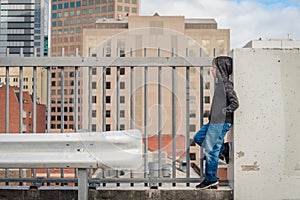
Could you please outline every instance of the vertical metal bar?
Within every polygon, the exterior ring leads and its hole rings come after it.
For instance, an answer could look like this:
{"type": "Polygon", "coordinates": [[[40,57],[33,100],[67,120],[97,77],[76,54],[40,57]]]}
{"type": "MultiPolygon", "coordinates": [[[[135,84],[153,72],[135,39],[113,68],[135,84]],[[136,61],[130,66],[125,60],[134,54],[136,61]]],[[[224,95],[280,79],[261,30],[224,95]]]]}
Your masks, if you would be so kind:
{"type": "MultiPolygon", "coordinates": [[[[51,72],[50,67],[47,67],[47,133],[50,133],[51,131],[51,126],[50,117],[51,111],[50,113],[51,104],[51,100],[50,89],[51,89],[50,85],[51,77],[50,79],[51,75],[51,72]]],[[[48,178],[50,178],[50,169],[48,168],[46,169],[47,177],[48,178]]],[[[50,184],[48,181],[47,186],[50,186],[50,184]]]]}
{"type": "Polygon", "coordinates": [[[64,133],[64,80],[65,82],[64,75],[64,67],[61,67],[61,133],[64,133]]]}
{"type": "MultiPolygon", "coordinates": [[[[102,99],[103,97],[102,102],[103,100],[102,107],[102,131],[106,131],[106,67],[103,67],[102,80],[103,80],[102,85],[102,99]]],[[[105,57],[105,51],[103,47],[103,57],[105,57]]],[[[104,173],[104,170],[103,171],[104,173]]]]}
{"type": "Polygon", "coordinates": [[[87,169],[85,169],[79,168],[78,171],[78,200],[88,200],[88,174],[87,169]]]}
{"type": "MultiPolygon", "coordinates": [[[[36,106],[37,102],[37,68],[35,65],[33,68],[33,133],[36,134],[36,126],[37,114],[36,110],[37,112],[37,104],[36,106]]],[[[36,169],[33,169],[33,176],[35,179],[36,175],[36,169]]],[[[37,50],[35,47],[34,49],[34,56],[35,58],[37,54],[37,50]]]]}
{"type": "MultiPolygon", "coordinates": [[[[200,88],[199,86],[200,92],[200,129],[203,125],[203,115],[204,111],[203,100],[204,96],[203,91],[203,67],[200,67],[200,88]]],[[[203,179],[203,171],[204,169],[203,164],[204,160],[203,149],[204,148],[200,147],[200,178],[203,179]]],[[[200,56],[203,56],[202,50],[203,51],[201,47],[200,52],[200,56]]]]}
{"type": "Polygon", "coordinates": [[[51,97],[50,93],[51,89],[50,85],[51,77],[50,79],[51,75],[51,72],[50,67],[47,67],[47,133],[50,133],[51,131],[50,132],[51,128],[51,123],[50,118],[51,120],[50,116],[51,112],[50,110],[51,106],[51,97]]]}
{"type": "MultiPolygon", "coordinates": [[[[5,118],[6,119],[5,126],[6,134],[9,134],[9,87],[10,83],[9,74],[9,66],[6,66],[6,100],[5,105],[6,103],[5,118]]],[[[9,169],[5,169],[5,178],[9,178],[9,169]]],[[[9,48],[7,48],[6,51],[6,56],[9,56],[9,48]]],[[[6,182],[5,185],[9,185],[9,182],[6,182]]]]}
{"type": "MultiPolygon", "coordinates": [[[[159,179],[161,177],[162,167],[162,159],[161,161],[162,153],[162,117],[162,92],[161,88],[162,74],[162,68],[160,65],[158,68],[158,166],[159,172],[158,170],[158,175],[159,179]]],[[[161,57],[161,50],[159,47],[158,52],[158,57],[161,57]]]]}
{"type": "MultiPolygon", "coordinates": [[[[23,67],[20,67],[19,72],[20,85],[19,86],[19,131],[21,135],[23,132],[23,67]]],[[[19,178],[23,178],[23,170],[21,169],[19,169],[19,178]]],[[[23,57],[23,50],[21,47],[20,52],[20,57],[23,57]]],[[[23,185],[23,182],[20,182],[19,185],[23,185]]]]}
{"type": "Polygon", "coordinates": [[[92,68],[90,65],[88,68],[88,77],[89,75],[88,80],[88,131],[91,132],[92,130],[92,68]]]}
{"type": "MultiPolygon", "coordinates": [[[[78,85],[79,79],[79,73],[77,65],[75,68],[75,94],[74,92],[75,97],[74,97],[75,99],[75,103],[74,101],[75,105],[74,115],[75,121],[75,131],[73,132],[77,133],[79,128],[78,123],[79,119],[78,121],[78,105],[79,107],[78,98],[79,94],[78,96],[79,83],[78,85]]],[[[78,178],[78,168],[75,168],[74,173],[75,178],[78,178]]],[[[75,51],[75,57],[78,57],[78,48],[76,48],[75,51]]],[[[78,187],[78,183],[76,185],[75,183],[75,187],[77,185],[78,187]]]]}
{"type": "MultiPolygon", "coordinates": [[[[117,66],[117,71],[116,78],[117,82],[116,85],[117,83],[116,92],[117,94],[116,95],[117,99],[116,97],[116,129],[119,130],[120,130],[120,68],[121,67],[117,66]]],[[[120,51],[118,47],[117,52],[117,57],[121,56],[120,55],[120,51]]]]}
{"type": "Polygon", "coordinates": [[[213,56],[216,57],[217,51],[216,53],[216,48],[213,48],[213,56]]]}
{"type": "MultiPolygon", "coordinates": [[[[117,95],[116,102],[116,129],[119,130],[120,130],[120,68],[121,67],[117,66],[117,87],[116,91],[117,95]]],[[[117,57],[120,57],[120,48],[117,48],[117,57]]],[[[116,178],[119,178],[119,170],[116,170],[116,178]]],[[[116,183],[117,187],[121,186],[120,185],[120,183],[116,183]]]]}
{"type": "MultiPolygon", "coordinates": [[[[144,138],[145,136],[144,140],[145,144],[144,145],[144,151],[145,155],[144,160],[144,178],[148,177],[147,176],[148,166],[147,168],[148,162],[148,125],[147,121],[148,117],[148,80],[148,68],[147,65],[144,69],[144,138]]],[[[147,57],[147,50],[148,49],[144,48],[144,57],[147,57]]],[[[146,184],[145,182],[145,186],[148,186],[147,182],[146,184]]]]}
{"type": "Polygon", "coordinates": [[[5,115],[6,123],[5,127],[7,135],[9,132],[9,86],[10,82],[9,75],[9,68],[7,65],[6,70],[6,108],[5,115]]]}
{"type": "MultiPolygon", "coordinates": [[[[65,80],[64,75],[65,77],[64,69],[64,65],[61,69],[61,133],[64,133],[64,88],[65,80]]],[[[64,178],[64,170],[65,169],[61,168],[61,178],[64,178]]],[[[62,48],[62,57],[64,57],[64,48],[62,48]]],[[[60,184],[63,186],[64,184],[65,183],[60,184]]]]}
{"type": "MultiPolygon", "coordinates": [[[[172,70],[172,178],[175,179],[176,177],[176,98],[175,94],[176,88],[176,77],[175,79],[176,73],[176,69],[173,65],[172,70]]],[[[176,49],[172,48],[172,57],[175,57],[175,50],[176,49]]],[[[176,186],[176,182],[171,185],[176,186]]]]}
{"type": "MultiPolygon", "coordinates": [[[[92,130],[92,99],[93,95],[92,90],[92,68],[90,65],[88,68],[88,131],[91,132],[92,130]]],[[[89,48],[88,51],[88,57],[91,57],[91,48],[89,48]]]]}
{"type": "MultiPolygon", "coordinates": [[[[75,96],[75,111],[74,115],[75,121],[75,132],[78,132],[78,105],[79,107],[78,98],[78,91],[79,87],[78,89],[79,73],[77,65],[75,68],[75,94],[74,92],[75,96]]],[[[78,48],[76,48],[75,51],[75,56],[78,57],[78,48]]]]}
{"type": "MultiPolygon", "coordinates": [[[[132,65],[130,68],[130,129],[134,129],[134,68],[132,65]]],[[[130,178],[133,179],[134,177],[134,175],[133,170],[130,170],[130,178]]],[[[132,57],[133,56],[132,47],[130,50],[130,57],[132,57]]],[[[131,183],[130,186],[133,187],[134,185],[134,183],[131,183]]]]}
{"type": "MultiPolygon", "coordinates": [[[[186,67],[186,178],[190,178],[190,67],[186,67]]],[[[189,57],[189,50],[187,47],[186,52],[186,57],[189,57]]],[[[187,186],[191,185],[189,184],[191,183],[187,183],[187,186]]]]}

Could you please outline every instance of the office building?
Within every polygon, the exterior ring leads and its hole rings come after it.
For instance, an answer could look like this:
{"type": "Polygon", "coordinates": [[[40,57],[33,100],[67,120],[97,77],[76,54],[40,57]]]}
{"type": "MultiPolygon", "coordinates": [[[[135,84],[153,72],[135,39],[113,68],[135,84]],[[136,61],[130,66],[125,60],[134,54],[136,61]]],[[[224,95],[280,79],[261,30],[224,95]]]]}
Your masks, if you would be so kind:
{"type": "MultiPolygon", "coordinates": [[[[62,56],[62,49],[64,49],[63,54],[66,56],[75,56],[75,49],[78,48],[78,55],[82,56],[82,48],[83,30],[86,29],[95,28],[95,22],[99,19],[118,19],[126,16],[137,15],[139,14],[139,0],[82,0],[78,1],[70,0],[60,1],[56,0],[52,0],[51,7],[51,56],[62,56]]],[[[61,127],[61,116],[60,112],[61,110],[60,106],[61,100],[61,69],[57,68],[52,68],[51,73],[51,129],[74,129],[74,93],[75,84],[74,73],[75,73],[74,69],[66,68],[64,69],[65,75],[64,88],[64,127],[61,127]]],[[[79,88],[79,94],[80,96],[82,91],[79,88]]],[[[81,124],[79,124],[79,129],[82,129],[81,124]]],[[[79,104],[81,104],[81,98],[79,98],[79,104]]],[[[79,106],[79,112],[81,112],[81,106],[79,106]]],[[[81,87],[81,83],[79,81],[79,87],[81,87]]]]}

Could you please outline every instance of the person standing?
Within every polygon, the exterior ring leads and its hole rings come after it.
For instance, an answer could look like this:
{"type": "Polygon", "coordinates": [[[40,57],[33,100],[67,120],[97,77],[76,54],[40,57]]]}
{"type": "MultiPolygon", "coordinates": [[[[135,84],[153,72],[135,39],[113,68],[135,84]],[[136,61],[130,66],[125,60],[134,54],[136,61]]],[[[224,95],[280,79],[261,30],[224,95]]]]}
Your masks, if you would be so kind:
{"type": "Polygon", "coordinates": [[[221,56],[213,59],[212,66],[212,74],[215,78],[215,89],[214,93],[209,117],[209,121],[206,125],[202,126],[200,130],[195,134],[194,139],[195,143],[205,148],[206,163],[205,168],[205,179],[201,183],[196,186],[196,188],[203,189],[218,185],[217,173],[219,156],[220,152],[226,132],[230,130],[230,129],[233,124],[233,114],[235,110],[239,107],[238,99],[236,93],[233,88],[233,84],[229,77],[232,73],[233,70],[232,59],[233,58],[225,56],[221,56]]]}

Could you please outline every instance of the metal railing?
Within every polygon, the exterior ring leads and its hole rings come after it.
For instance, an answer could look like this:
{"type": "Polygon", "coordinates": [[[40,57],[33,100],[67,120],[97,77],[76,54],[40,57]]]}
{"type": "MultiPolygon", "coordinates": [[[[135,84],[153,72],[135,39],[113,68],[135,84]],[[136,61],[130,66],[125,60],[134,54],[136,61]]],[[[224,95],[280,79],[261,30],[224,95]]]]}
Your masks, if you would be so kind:
{"type": "MultiPolygon", "coordinates": [[[[47,96],[46,114],[47,128],[46,132],[51,133],[51,115],[51,93],[51,68],[58,67],[61,73],[61,133],[64,133],[64,96],[65,82],[64,71],[66,67],[71,68],[75,70],[74,100],[74,132],[79,132],[79,104],[78,100],[79,96],[78,91],[79,89],[80,69],[88,69],[88,97],[83,97],[88,99],[88,116],[86,116],[88,127],[88,131],[92,131],[92,76],[92,68],[102,69],[102,131],[106,131],[106,68],[116,68],[116,106],[115,110],[116,114],[116,130],[120,130],[120,69],[125,68],[130,72],[130,84],[129,88],[130,98],[129,103],[130,129],[134,128],[134,119],[135,107],[133,94],[134,92],[134,84],[135,70],[141,67],[144,71],[144,103],[144,111],[143,115],[144,123],[144,141],[144,156],[143,177],[136,177],[135,171],[130,171],[130,177],[124,178],[119,177],[120,172],[116,172],[116,178],[105,177],[104,171],[101,178],[90,178],[88,181],[91,186],[101,184],[116,183],[118,187],[122,183],[127,183],[133,186],[137,183],[144,183],[145,186],[152,186],[157,184],[160,186],[164,183],[172,183],[172,186],[176,186],[176,183],[184,183],[188,186],[192,183],[199,182],[199,178],[195,178],[191,177],[190,158],[190,114],[190,71],[192,67],[199,71],[200,118],[199,125],[203,125],[204,102],[203,91],[203,74],[204,68],[210,67],[212,59],[201,55],[201,49],[199,57],[189,57],[187,48],[185,57],[180,57],[176,56],[175,49],[172,50],[172,57],[160,57],[161,50],[157,49],[157,57],[147,57],[147,49],[144,49],[144,57],[132,57],[131,50],[128,57],[79,57],[77,52],[75,57],[23,57],[21,54],[20,57],[1,57],[0,64],[0,68],[5,68],[6,86],[6,91],[5,130],[6,134],[10,134],[9,125],[10,110],[9,101],[9,86],[10,68],[15,67],[19,68],[19,99],[23,99],[23,68],[33,68],[33,133],[36,133],[37,109],[36,104],[37,100],[37,68],[45,68],[47,76],[47,86],[46,90],[47,96]],[[162,120],[162,109],[159,105],[157,114],[158,154],[158,176],[153,178],[149,177],[149,172],[148,165],[149,159],[148,154],[148,120],[149,89],[148,86],[149,82],[148,77],[150,68],[157,68],[157,104],[162,105],[162,69],[167,68],[171,68],[171,90],[172,96],[171,100],[172,110],[171,118],[172,124],[172,141],[171,168],[172,173],[170,177],[163,177],[162,172],[162,131],[163,127],[162,120]],[[176,137],[177,133],[176,116],[176,98],[175,93],[178,84],[185,84],[185,106],[186,114],[185,118],[186,122],[185,135],[186,165],[185,178],[180,178],[176,177],[177,166],[176,155],[176,137]],[[178,83],[176,79],[176,72],[178,68],[185,69],[185,83],[178,83]]],[[[64,177],[64,169],[61,170],[61,178],[51,178],[50,173],[50,169],[47,169],[47,177],[41,178],[36,176],[36,171],[34,171],[33,176],[29,178],[22,175],[22,169],[20,169],[19,178],[9,178],[9,169],[5,169],[5,178],[0,178],[0,182],[5,182],[7,186],[11,182],[20,182],[20,184],[27,182],[33,183],[38,185],[46,183],[48,186],[51,183],[77,183],[78,170],[75,170],[74,178],[68,178],[64,177]]],[[[22,133],[22,120],[23,100],[19,104],[20,115],[19,119],[20,129],[19,133],[22,133]]],[[[201,148],[200,178],[203,178],[203,153],[201,148]]]]}

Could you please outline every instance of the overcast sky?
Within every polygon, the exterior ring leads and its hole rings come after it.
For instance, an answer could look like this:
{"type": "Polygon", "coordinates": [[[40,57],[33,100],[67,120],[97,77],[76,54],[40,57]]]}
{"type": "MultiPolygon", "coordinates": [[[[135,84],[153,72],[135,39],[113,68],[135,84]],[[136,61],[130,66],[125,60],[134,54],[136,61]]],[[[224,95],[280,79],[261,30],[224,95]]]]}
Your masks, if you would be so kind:
{"type": "Polygon", "coordinates": [[[287,38],[289,33],[291,39],[300,40],[300,0],[141,0],[141,15],[152,15],[156,12],[163,16],[166,15],[179,15],[184,16],[187,18],[214,18],[218,24],[218,28],[231,29],[231,48],[236,48],[241,47],[251,40],[260,38],[264,39],[277,38],[287,38]]]}

